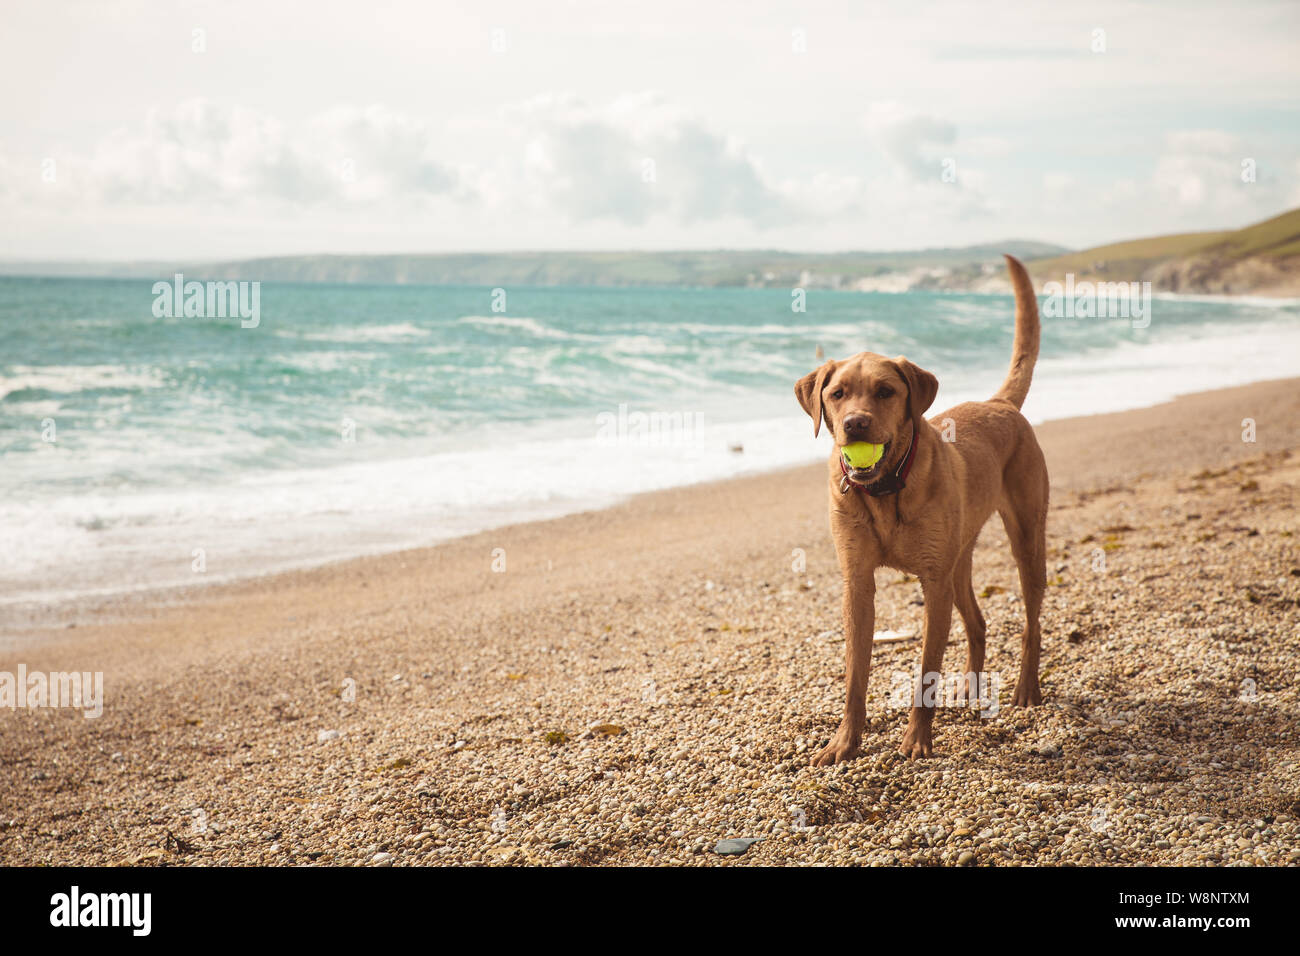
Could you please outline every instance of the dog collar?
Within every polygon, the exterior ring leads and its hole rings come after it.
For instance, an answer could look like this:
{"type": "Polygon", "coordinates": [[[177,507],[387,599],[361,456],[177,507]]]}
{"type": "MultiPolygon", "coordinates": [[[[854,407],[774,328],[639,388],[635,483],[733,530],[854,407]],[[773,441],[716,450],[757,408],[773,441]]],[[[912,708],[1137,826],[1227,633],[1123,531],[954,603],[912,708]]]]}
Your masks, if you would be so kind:
{"type": "Polygon", "coordinates": [[[853,481],[841,454],[839,461],[843,475],[840,485],[841,494],[847,494],[850,486],[855,487],[869,497],[880,497],[898,493],[905,488],[907,478],[912,467],[916,450],[917,429],[914,425],[907,453],[894,471],[868,486],[853,481]]]}

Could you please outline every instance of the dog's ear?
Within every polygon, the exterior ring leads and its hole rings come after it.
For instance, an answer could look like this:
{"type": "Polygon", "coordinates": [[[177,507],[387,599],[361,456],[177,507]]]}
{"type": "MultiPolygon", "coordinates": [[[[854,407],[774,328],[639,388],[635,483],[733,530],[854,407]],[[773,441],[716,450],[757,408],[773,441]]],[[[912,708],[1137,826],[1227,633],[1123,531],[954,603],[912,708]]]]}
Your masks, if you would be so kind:
{"type": "Polygon", "coordinates": [[[914,423],[919,426],[923,419],[924,412],[932,405],[938,391],[938,382],[936,376],[911,362],[902,355],[892,361],[908,385],[909,393],[909,413],[914,423]]]}
{"type": "Polygon", "coordinates": [[[814,436],[818,435],[824,417],[822,395],[827,378],[835,370],[837,363],[832,360],[825,363],[817,369],[801,378],[795,385],[795,394],[801,406],[814,420],[814,436]]]}

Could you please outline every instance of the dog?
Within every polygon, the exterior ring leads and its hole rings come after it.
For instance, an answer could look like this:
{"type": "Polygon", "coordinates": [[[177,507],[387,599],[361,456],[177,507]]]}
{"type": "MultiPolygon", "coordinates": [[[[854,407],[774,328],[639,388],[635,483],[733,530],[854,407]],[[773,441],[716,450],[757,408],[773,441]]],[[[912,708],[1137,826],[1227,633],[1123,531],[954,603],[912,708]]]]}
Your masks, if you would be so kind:
{"type": "MultiPolygon", "coordinates": [[[[959,611],[968,638],[964,676],[958,687],[958,700],[974,700],[974,678],[984,667],[986,627],[972,588],[972,554],[979,532],[995,510],[1001,516],[1018,569],[1026,621],[1021,637],[1020,669],[1012,701],[1017,706],[1040,705],[1039,666],[1041,636],[1039,615],[1046,584],[1046,523],[1049,481],[1045,460],[1030,423],[1021,413],[1039,351],[1040,327],[1036,297],[1028,273],[1016,258],[1005,256],[1015,295],[1015,328],[1010,369],[1002,385],[988,401],[959,404],[928,421],[923,416],[936,398],[938,378],[902,356],[892,359],[870,352],[824,364],[795,383],[795,395],[814,423],[815,436],[824,422],[836,442],[828,463],[830,527],[843,580],[843,618],[846,649],[846,701],[843,719],[829,743],[812,757],[812,765],[825,766],[854,758],[861,746],[875,622],[875,570],[882,565],[918,576],[923,589],[925,617],[920,683],[937,680],[949,634],[953,605],[959,611]],[[885,445],[882,457],[868,469],[852,468],[841,455],[841,447],[858,441],[885,445]]],[[[918,686],[899,751],[910,760],[932,756],[933,706],[918,686]]]]}

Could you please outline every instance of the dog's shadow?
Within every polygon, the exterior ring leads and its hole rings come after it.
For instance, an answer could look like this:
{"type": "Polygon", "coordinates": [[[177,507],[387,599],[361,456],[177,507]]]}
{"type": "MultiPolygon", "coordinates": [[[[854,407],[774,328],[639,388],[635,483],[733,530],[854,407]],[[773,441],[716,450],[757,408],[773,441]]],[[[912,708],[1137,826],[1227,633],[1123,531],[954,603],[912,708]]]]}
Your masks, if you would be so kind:
{"type": "MultiPolygon", "coordinates": [[[[1185,697],[1140,697],[1111,686],[1104,691],[1104,704],[1096,696],[1054,691],[1043,708],[1002,708],[988,719],[971,710],[941,714],[936,721],[936,757],[939,762],[992,766],[1005,783],[1022,786],[1027,794],[1080,790],[1078,770],[1085,768],[1094,788],[1118,786],[1140,792],[1143,800],[1171,812],[1217,813],[1236,818],[1300,813],[1300,750],[1293,732],[1300,715],[1292,700],[1271,694],[1231,698],[1207,684],[1185,697]]],[[[870,729],[901,737],[906,715],[887,728],[879,714],[870,729]]]]}

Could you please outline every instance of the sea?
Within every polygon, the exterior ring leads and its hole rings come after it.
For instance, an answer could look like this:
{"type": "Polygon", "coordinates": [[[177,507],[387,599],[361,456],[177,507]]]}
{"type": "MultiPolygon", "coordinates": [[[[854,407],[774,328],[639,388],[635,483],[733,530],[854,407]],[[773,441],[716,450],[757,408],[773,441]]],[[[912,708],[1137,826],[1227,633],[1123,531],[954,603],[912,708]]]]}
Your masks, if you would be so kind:
{"type": "MultiPolygon", "coordinates": [[[[261,283],[257,324],[236,317],[167,315],[151,280],[0,277],[0,603],[41,607],[70,599],[247,577],[361,555],[419,547],[511,523],[603,508],[639,492],[755,474],[824,459],[831,447],[794,400],[793,383],[826,358],[865,350],[908,357],[937,375],[942,386],[934,410],[992,394],[1005,374],[1014,330],[1010,296],[929,292],[881,293],[782,289],[513,287],[261,283]]],[[[1034,421],[1147,406],[1183,393],[1294,375],[1300,353],[1300,301],[1164,296],[1151,301],[1149,325],[1126,318],[1044,317],[1041,357],[1024,413],[1034,421]]]]}

